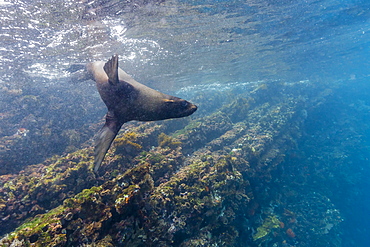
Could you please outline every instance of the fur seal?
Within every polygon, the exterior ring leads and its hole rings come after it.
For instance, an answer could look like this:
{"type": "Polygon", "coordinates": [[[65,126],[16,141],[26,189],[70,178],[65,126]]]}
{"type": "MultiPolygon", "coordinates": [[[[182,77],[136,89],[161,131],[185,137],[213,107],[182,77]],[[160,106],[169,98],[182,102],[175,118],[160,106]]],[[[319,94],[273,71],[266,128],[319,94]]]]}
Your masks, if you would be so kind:
{"type": "Polygon", "coordinates": [[[151,121],[185,117],[190,115],[197,110],[197,106],[185,100],[159,92],[136,81],[130,76],[118,67],[118,55],[114,55],[109,61],[105,63],[101,61],[87,64],[87,70],[90,76],[95,80],[97,88],[101,97],[108,109],[106,116],[106,123],[98,133],[95,141],[94,168],[95,173],[98,170],[112,142],[123,124],[131,120],[146,121],[151,121]]]}

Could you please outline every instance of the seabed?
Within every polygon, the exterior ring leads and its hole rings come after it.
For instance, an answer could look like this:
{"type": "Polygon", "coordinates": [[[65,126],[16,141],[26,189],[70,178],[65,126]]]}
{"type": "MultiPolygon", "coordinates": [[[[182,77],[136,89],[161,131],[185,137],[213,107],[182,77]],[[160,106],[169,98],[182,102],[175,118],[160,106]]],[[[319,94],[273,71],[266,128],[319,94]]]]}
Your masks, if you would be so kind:
{"type": "MultiPolygon", "coordinates": [[[[24,135],[20,133],[0,138],[1,167],[0,188],[1,246],[221,246],[340,246],[342,216],[330,198],[333,192],[320,185],[333,165],[346,167],[339,162],[338,155],[345,155],[345,145],[353,145],[356,140],[351,139],[338,145],[336,151],[326,149],[321,152],[331,153],[324,157],[307,152],[317,148],[317,141],[324,140],[329,128],[334,129],[340,127],[326,126],[324,120],[316,124],[327,129],[313,128],[310,118],[319,116],[330,103],[338,101],[336,91],[342,87],[305,81],[296,83],[268,82],[251,87],[249,91],[234,97],[231,92],[206,97],[200,93],[192,101],[199,105],[199,114],[188,118],[146,123],[131,123],[125,126],[114,142],[97,174],[93,173],[93,151],[91,137],[101,125],[66,131],[53,131],[55,123],[48,123],[35,117],[34,128],[24,135]],[[48,141],[64,137],[63,152],[50,158],[33,150],[39,150],[38,143],[31,138],[39,135],[46,147],[48,141]],[[234,99],[208,113],[201,108],[217,101],[218,97],[234,99]],[[33,165],[25,165],[25,160],[45,160],[33,165]],[[22,157],[20,150],[30,150],[27,158],[22,157]],[[22,164],[16,164],[18,157],[22,164]]],[[[9,98],[26,102],[30,106],[43,100],[31,96],[27,98],[21,93],[14,92],[9,98]]],[[[4,111],[1,116],[5,121],[18,113],[4,111]]],[[[332,183],[341,182],[333,178],[332,183]]],[[[343,141],[347,134],[342,132],[343,141]]],[[[322,119],[331,117],[324,114],[322,119]]],[[[347,119],[336,119],[343,122],[347,119]]]]}

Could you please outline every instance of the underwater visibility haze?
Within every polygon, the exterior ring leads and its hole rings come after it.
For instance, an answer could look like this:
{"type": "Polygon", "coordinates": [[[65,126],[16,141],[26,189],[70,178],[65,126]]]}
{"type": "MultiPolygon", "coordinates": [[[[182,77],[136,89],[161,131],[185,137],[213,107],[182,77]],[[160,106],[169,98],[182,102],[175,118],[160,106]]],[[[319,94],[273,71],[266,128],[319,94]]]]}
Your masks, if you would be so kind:
{"type": "Polygon", "coordinates": [[[0,246],[304,246],[367,246],[370,242],[370,194],[369,190],[370,164],[370,86],[369,82],[370,32],[370,2],[363,0],[193,0],[79,0],[0,0],[0,246]],[[119,67],[137,81],[158,91],[184,99],[199,106],[194,114],[181,118],[149,122],[132,121],[125,123],[111,145],[99,170],[94,171],[94,137],[103,126],[107,109],[99,94],[94,81],[85,79],[80,70],[89,63],[99,61],[107,62],[116,53],[119,57],[119,67]]]}

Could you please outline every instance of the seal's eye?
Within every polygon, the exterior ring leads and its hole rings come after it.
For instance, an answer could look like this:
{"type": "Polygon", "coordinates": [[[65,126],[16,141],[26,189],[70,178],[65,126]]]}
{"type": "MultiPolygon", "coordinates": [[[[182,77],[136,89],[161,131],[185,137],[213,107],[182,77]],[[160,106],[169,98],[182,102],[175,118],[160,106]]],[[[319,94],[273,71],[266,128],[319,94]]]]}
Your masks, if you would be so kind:
{"type": "Polygon", "coordinates": [[[186,101],[182,101],[181,104],[181,106],[185,108],[188,107],[188,102],[186,101]]]}

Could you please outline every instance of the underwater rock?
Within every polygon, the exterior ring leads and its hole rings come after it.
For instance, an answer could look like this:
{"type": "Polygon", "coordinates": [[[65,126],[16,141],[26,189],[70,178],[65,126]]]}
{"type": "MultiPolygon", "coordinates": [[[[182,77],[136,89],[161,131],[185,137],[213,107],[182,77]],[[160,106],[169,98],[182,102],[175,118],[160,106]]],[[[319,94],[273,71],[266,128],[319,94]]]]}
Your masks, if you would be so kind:
{"type": "MultiPolygon", "coordinates": [[[[278,186],[283,178],[281,165],[287,159],[286,154],[298,145],[296,141],[302,134],[302,126],[318,105],[326,99],[322,93],[326,85],[295,84],[273,83],[256,88],[244,97],[236,99],[211,115],[192,120],[165,121],[160,123],[131,123],[119,134],[113,147],[107,154],[105,163],[98,175],[92,173],[92,147],[78,150],[63,157],[55,157],[39,165],[27,168],[17,176],[1,177],[0,213],[9,232],[0,242],[3,246],[21,242],[26,245],[73,246],[106,244],[110,246],[277,246],[281,244],[308,246],[312,243],[325,243],[331,246],[326,239],[329,235],[333,238],[339,231],[340,215],[328,198],[318,193],[305,193],[297,188],[297,184],[285,180],[282,187],[278,186]],[[26,223],[20,224],[25,218],[29,218],[26,223]],[[309,114],[301,114],[304,108],[309,114]],[[310,231],[312,238],[305,236],[310,231]]],[[[4,228],[2,234],[7,232],[4,228]]]]}
{"type": "Polygon", "coordinates": [[[43,89],[28,87],[17,89],[11,89],[3,87],[0,92],[0,175],[12,173],[16,174],[27,166],[39,163],[55,154],[61,155],[63,152],[80,149],[82,144],[100,127],[91,125],[99,119],[98,115],[90,114],[103,107],[97,104],[93,105],[87,97],[82,95],[77,89],[63,93],[59,92],[57,97],[52,88],[43,88],[43,89]]]}

